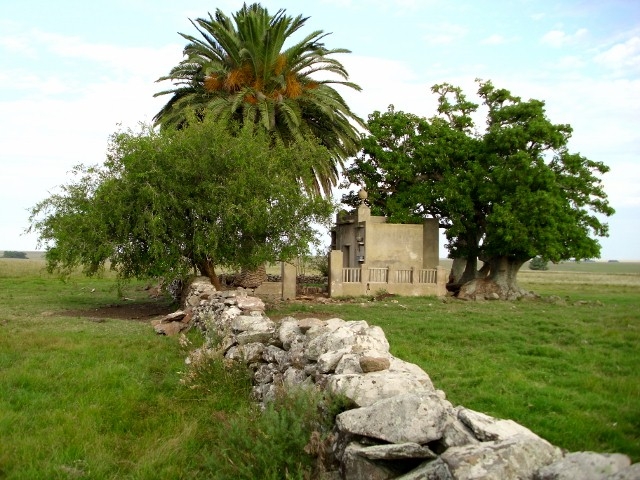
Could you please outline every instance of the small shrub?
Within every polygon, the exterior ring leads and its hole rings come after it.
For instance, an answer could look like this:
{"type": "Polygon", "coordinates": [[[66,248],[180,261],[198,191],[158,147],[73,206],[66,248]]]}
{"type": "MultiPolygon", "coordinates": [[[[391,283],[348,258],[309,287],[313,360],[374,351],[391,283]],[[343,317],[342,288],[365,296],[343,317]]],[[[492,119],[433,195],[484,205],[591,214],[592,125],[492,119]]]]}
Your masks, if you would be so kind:
{"type": "Polygon", "coordinates": [[[27,259],[27,255],[25,252],[19,251],[4,251],[3,254],[3,258],[27,259]]]}
{"type": "Polygon", "coordinates": [[[216,472],[218,478],[231,479],[296,479],[317,478],[316,474],[324,469],[323,465],[331,455],[328,448],[329,433],[337,414],[349,405],[341,398],[325,398],[315,389],[299,389],[291,392],[281,394],[262,411],[257,408],[248,409],[244,415],[239,415],[226,421],[221,426],[221,434],[217,436],[221,443],[211,452],[217,452],[208,459],[207,468],[216,472]]]}
{"type": "MultiPolygon", "coordinates": [[[[225,360],[220,350],[203,346],[190,352],[188,356],[189,363],[181,374],[180,383],[190,390],[210,395],[216,398],[215,407],[222,410],[234,410],[239,405],[248,405],[252,387],[251,372],[243,365],[237,362],[229,362],[225,360]],[[240,403],[239,399],[246,399],[240,403]]],[[[191,339],[182,334],[179,341],[182,349],[188,349],[192,346],[191,339]]]]}
{"type": "Polygon", "coordinates": [[[532,270],[548,270],[548,261],[538,256],[534,258],[529,262],[529,268],[532,270]]]}
{"type": "Polygon", "coordinates": [[[317,255],[313,258],[312,263],[313,267],[318,271],[321,276],[325,277],[329,277],[329,250],[324,254],[317,255]]]}

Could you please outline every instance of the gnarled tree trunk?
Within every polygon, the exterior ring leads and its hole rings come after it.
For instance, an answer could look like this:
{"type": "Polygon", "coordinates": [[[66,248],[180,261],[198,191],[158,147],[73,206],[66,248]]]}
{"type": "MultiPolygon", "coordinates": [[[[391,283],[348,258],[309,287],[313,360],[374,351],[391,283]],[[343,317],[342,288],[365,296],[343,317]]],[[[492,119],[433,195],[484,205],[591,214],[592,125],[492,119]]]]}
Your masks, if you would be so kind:
{"type": "Polygon", "coordinates": [[[197,262],[196,266],[200,272],[203,276],[207,276],[216,290],[220,291],[222,288],[220,281],[214,269],[214,265],[212,261],[208,258],[197,262]]]}
{"type": "Polygon", "coordinates": [[[466,267],[467,262],[465,258],[454,258],[453,261],[449,276],[448,283],[453,285],[457,285],[461,283],[462,277],[466,267]]]}
{"type": "Polygon", "coordinates": [[[516,258],[508,256],[498,256],[487,259],[483,268],[484,275],[480,277],[463,284],[458,293],[458,298],[467,299],[482,299],[486,298],[503,299],[509,300],[519,298],[528,294],[526,291],[520,288],[517,282],[517,275],[519,270],[528,259],[516,258]]]}

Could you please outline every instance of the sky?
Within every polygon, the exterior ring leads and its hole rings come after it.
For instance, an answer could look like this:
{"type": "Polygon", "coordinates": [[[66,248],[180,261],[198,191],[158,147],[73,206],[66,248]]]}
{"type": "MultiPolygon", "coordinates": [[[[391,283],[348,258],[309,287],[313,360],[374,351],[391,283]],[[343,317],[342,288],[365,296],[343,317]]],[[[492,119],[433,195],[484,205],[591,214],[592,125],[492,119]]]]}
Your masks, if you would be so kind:
{"type": "MultiPolygon", "coordinates": [[[[601,178],[616,215],[609,217],[610,237],[600,239],[602,260],[640,260],[640,3],[636,0],[286,0],[260,2],[272,13],[284,8],[289,15],[308,17],[303,35],[319,29],[331,34],[324,39],[327,48],[347,48],[352,53],[337,56],[362,91],[340,90],[352,110],[364,119],[375,110],[385,111],[392,103],[396,109],[427,117],[434,115],[436,100],[429,87],[443,81],[462,87],[469,97],[475,99],[476,79],[491,80],[496,87],[505,88],[524,99],[534,98],[546,101],[547,116],[553,123],[568,123],[575,129],[568,148],[593,160],[603,162],[612,169],[601,178]]],[[[29,209],[74,178],[69,174],[74,165],[103,163],[110,135],[122,128],[136,128],[140,122],[149,122],[169,97],[152,97],[171,85],[155,82],[180,61],[186,41],[177,32],[198,35],[189,21],[219,9],[229,15],[241,8],[243,1],[159,0],[34,0],[2,1],[0,8],[0,250],[37,250],[37,235],[27,233],[29,209]]]]}

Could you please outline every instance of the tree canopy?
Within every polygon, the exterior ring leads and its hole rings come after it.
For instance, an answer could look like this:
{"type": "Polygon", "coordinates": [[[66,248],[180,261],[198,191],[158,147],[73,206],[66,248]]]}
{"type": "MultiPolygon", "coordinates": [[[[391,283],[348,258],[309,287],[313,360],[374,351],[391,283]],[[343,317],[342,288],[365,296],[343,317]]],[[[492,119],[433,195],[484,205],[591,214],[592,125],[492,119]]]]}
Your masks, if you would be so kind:
{"type": "MultiPolygon", "coordinates": [[[[374,212],[390,216],[391,221],[418,221],[426,216],[435,216],[446,231],[451,258],[465,261],[464,274],[454,282],[468,285],[465,291],[475,291],[480,284],[506,298],[522,295],[516,281],[517,270],[529,259],[539,256],[554,262],[571,258],[590,258],[599,256],[600,246],[594,236],[607,236],[608,228],[601,218],[615,213],[608,203],[598,175],[608,172],[608,166],[567,150],[572,130],[569,125],[553,124],[546,116],[543,101],[533,99],[525,101],[506,90],[496,88],[490,81],[479,81],[478,93],[486,113],[486,127],[480,132],[474,122],[479,105],[469,101],[460,88],[447,84],[436,85],[431,89],[438,97],[438,113],[429,119],[390,109],[385,113],[375,112],[368,119],[369,134],[363,141],[363,150],[346,174],[350,182],[367,188],[374,212]],[[485,263],[478,271],[478,258],[485,263]]],[[[353,194],[344,198],[347,203],[355,203],[353,194]]]]}
{"type": "Polygon", "coordinates": [[[195,268],[217,282],[214,266],[254,267],[267,261],[286,260],[305,252],[317,236],[312,223],[327,223],[332,207],[328,201],[309,193],[299,179],[309,175],[309,165],[319,157],[326,158],[331,154],[316,142],[307,139],[288,146],[273,141],[265,132],[245,128],[231,133],[227,126],[208,118],[191,120],[187,129],[158,131],[143,125],[139,131],[118,132],[111,137],[107,158],[103,165],[77,166],[74,171],[75,180],[31,209],[31,229],[38,231],[40,243],[47,248],[46,257],[49,270],[68,272],[80,266],[89,276],[101,271],[107,263],[121,279],[159,277],[170,280],[195,268]]]}
{"type": "Polygon", "coordinates": [[[189,42],[184,49],[185,58],[165,76],[159,79],[173,82],[174,88],[160,92],[155,95],[171,95],[169,100],[153,119],[164,128],[182,126],[190,111],[209,115],[232,124],[253,124],[269,132],[276,139],[287,145],[313,136],[332,153],[331,157],[323,162],[319,159],[310,166],[314,173],[317,190],[329,193],[336,180],[345,160],[358,152],[360,136],[355,126],[364,124],[349,108],[341,96],[331,85],[340,85],[360,91],[360,87],[348,80],[347,70],[333,55],[350,52],[345,49],[327,49],[322,40],[328,35],[319,30],[310,33],[296,43],[285,47],[286,42],[304,26],[307,19],[301,16],[291,17],[281,10],[272,15],[258,3],[244,6],[230,18],[219,9],[207,18],[198,18],[192,22],[199,35],[179,34],[189,42]]]}

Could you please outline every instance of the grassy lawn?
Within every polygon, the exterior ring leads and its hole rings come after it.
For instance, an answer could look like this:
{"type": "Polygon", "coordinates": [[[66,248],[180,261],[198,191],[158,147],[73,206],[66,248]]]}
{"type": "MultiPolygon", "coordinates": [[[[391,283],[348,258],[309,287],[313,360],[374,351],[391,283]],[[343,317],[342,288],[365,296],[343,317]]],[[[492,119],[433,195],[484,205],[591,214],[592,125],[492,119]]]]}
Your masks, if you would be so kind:
{"type": "MultiPolygon", "coordinates": [[[[0,259],[0,479],[69,479],[282,478],[267,462],[297,459],[305,440],[301,430],[295,444],[274,444],[274,439],[287,438],[301,416],[298,405],[261,417],[249,403],[249,384],[243,372],[226,372],[217,364],[202,373],[202,381],[188,389],[181,382],[185,352],[176,339],[156,336],[147,321],[109,318],[76,312],[106,306],[139,304],[150,310],[167,306],[167,300],[150,298],[144,284],[134,282],[118,295],[113,278],[87,279],[77,275],[64,284],[42,270],[42,261],[0,259]],[[246,470],[245,465],[256,465],[263,470],[246,470]]],[[[364,299],[327,305],[296,303],[275,306],[268,314],[274,319],[293,312],[298,316],[336,316],[349,320],[364,319],[385,329],[393,354],[422,366],[453,403],[520,422],[555,444],[568,449],[626,453],[640,462],[640,272],[623,272],[523,272],[522,284],[546,296],[555,295],[553,301],[487,302],[470,303],[429,298],[389,298],[374,302],[364,299]]]]}
{"type": "MultiPolygon", "coordinates": [[[[302,396],[282,399],[280,403],[262,413],[250,400],[251,383],[247,372],[240,368],[230,370],[215,360],[192,370],[183,363],[190,347],[182,347],[178,339],[155,335],[146,315],[137,320],[104,317],[105,310],[124,318],[119,310],[150,312],[174,310],[167,299],[151,299],[144,283],[134,282],[118,293],[112,276],[100,279],[75,276],[64,283],[44,272],[42,260],[0,259],[0,480],[61,479],[275,479],[287,478],[302,479],[312,460],[303,452],[312,431],[327,420],[319,417],[316,398],[302,396]]],[[[203,340],[195,330],[188,335],[196,347],[203,340]]]]}

